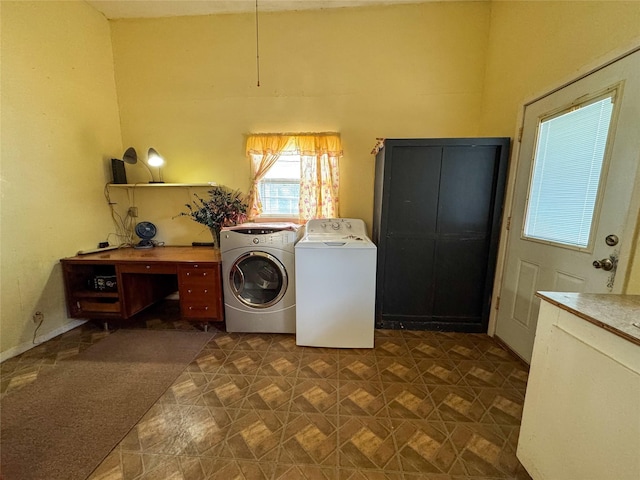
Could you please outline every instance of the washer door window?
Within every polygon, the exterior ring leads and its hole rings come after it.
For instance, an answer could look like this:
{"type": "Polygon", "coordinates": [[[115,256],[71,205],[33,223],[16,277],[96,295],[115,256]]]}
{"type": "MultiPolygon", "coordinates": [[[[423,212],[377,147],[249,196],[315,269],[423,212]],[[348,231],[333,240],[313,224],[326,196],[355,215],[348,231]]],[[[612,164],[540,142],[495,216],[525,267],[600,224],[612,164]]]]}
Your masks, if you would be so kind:
{"type": "Polygon", "coordinates": [[[244,304],[256,308],[267,308],[277,303],[285,294],[288,283],[287,273],[283,265],[276,257],[264,252],[253,251],[240,256],[231,267],[229,282],[232,293],[244,304]]]}

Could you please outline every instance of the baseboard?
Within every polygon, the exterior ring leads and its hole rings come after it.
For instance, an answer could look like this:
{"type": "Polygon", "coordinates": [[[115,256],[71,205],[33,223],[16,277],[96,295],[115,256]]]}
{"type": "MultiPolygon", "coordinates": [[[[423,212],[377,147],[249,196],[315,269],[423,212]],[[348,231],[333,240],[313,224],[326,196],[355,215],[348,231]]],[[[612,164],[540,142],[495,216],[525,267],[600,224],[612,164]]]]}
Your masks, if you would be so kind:
{"type": "Polygon", "coordinates": [[[8,350],[0,353],[0,363],[23,353],[35,347],[44,342],[73,329],[87,322],[87,320],[71,320],[70,322],[45,334],[36,337],[34,342],[26,342],[8,350]]]}

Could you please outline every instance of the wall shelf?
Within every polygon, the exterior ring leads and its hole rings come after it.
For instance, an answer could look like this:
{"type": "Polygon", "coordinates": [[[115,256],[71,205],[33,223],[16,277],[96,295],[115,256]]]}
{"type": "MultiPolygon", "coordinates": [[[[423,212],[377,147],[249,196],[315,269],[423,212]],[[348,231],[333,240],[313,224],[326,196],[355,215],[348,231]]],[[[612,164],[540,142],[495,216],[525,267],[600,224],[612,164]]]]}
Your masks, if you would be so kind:
{"type": "Polygon", "coordinates": [[[218,185],[216,182],[207,182],[205,183],[146,183],[124,184],[119,184],[109,183],[107,187],[124,188],[136,188],[143,187],[141,188],[154,187],[210,187],[218,185]]]}

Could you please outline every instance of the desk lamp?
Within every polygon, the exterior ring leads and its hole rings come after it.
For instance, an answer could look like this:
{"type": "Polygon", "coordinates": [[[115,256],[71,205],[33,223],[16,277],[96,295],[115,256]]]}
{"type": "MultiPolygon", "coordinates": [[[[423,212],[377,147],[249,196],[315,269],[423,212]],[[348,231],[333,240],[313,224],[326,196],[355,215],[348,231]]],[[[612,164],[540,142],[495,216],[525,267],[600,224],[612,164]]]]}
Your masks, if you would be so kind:
{"type": "Polygon", "coordinates": [[[157,167],[159,180],[157,181],[153,181],[153,174],[152,177],[152,181],[149,183],[164,183],[162,176],[161,166],[165,163],[163,158],[158,153],[154,148],[149,148],[148,153],[147,162],[150,166],[157,167]]]}
{"type": "MultiPolygon", "coordinates": [[[[160,166],[164,164],[163,158],[159,155],[155,149],[150,148],[148,152],[148,158],[147,162],[141,161],[142,164],[146,167],[149,172],[151,179],[148,183],[163,183],[160,166]],[[158,168],[159,181],[155,181],[150,165],[158,168]]],[[[134,164],[138,163],[138,157],[135,148],[129,147],[125,152],[122,159],[126,164],[134,164]]]]}

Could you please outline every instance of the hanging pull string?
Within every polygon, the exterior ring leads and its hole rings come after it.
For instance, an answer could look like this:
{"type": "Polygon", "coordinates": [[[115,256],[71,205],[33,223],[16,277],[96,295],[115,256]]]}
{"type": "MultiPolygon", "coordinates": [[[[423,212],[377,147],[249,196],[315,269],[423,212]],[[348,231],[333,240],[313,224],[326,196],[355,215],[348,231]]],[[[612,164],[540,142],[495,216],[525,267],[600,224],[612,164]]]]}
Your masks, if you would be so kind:
{"type": "Polygon", "coordinates": [[[256,59],[257,81],[257,86],[260,87],[260,71],[259,48],[259,31],[258,8],[258,0],[256,0],[255,7],[255,14],[256,36],[256,59]]]}

